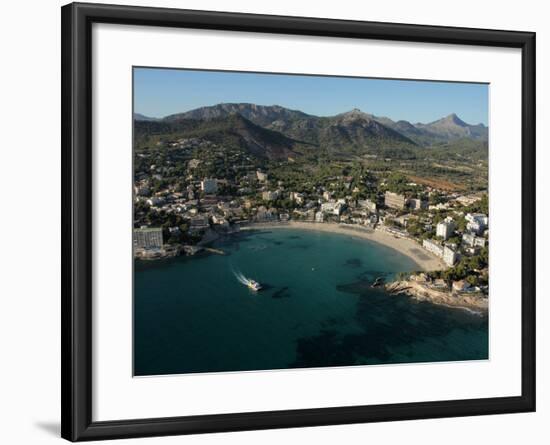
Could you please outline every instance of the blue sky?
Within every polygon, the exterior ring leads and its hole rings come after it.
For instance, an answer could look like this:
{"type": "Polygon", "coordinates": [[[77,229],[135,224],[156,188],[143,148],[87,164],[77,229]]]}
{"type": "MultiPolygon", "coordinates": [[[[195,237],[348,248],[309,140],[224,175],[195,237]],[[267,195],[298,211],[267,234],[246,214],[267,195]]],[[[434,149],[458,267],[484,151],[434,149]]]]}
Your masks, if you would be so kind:
{"type": "Polygon", "coordinates": [[[365,112],[398,120],[428,123],[455,112],[465,122],[472,124],[488,124],[488,84],[479,84],[358,78],[332,77],[204,71],[149,68],[134,68],[134,111],[152,117],[160,117],[218,103],[247,102],[262,105],[277,105],[319,116],[330,116],[358,108],[365,112]]]}

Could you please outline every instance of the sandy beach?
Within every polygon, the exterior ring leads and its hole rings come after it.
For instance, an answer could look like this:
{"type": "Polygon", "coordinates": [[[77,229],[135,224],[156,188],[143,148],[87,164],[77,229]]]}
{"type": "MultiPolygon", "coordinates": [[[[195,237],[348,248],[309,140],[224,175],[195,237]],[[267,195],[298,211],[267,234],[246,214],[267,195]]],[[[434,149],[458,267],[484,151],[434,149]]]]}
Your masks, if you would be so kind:
{"type": "Polygon", "coordinates": [[[241,228],[241,230],[289,228],[327,232],[343,234],[372,241],[384,245],[397,251],[411,258],[418,265],[418,270],[429,271],[446,269],[446,265],[439,258],[423,249],[419,244],[410,239],[398,238],[386,232],[364,228],[359,226],[347,226],[339,224],[329,223],[314,223],[306,222],[290,221],[279,223],[255,223],[241,228]]]}

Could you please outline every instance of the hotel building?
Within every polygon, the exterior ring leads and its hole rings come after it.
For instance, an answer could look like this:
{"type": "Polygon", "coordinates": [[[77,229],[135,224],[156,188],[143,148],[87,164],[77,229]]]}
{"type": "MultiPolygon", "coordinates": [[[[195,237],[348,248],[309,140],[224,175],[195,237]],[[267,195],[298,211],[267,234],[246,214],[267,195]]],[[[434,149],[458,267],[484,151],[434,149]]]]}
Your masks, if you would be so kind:
{"type": "Polygon", "coordinates": [[[133,239],[134,247],[137,249],[159,249],[163,247],[162,228],[141,228],[139,229],[134,229],[133,239]]]}
{"type": "Polygon", "coordinates": [[[397,210],[402,210],[406,207],[407,201],[404,195],[399,194],[387,191],[386,190],[385,197],[385,205],[390,208],[399,209],[397,210]]]}

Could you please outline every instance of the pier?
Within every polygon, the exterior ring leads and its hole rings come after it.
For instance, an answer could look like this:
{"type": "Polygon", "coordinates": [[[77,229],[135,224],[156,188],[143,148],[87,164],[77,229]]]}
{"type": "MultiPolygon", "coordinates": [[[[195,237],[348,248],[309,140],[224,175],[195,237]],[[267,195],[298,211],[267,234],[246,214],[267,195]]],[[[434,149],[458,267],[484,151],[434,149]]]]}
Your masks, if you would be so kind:
{"type": "Polygon", "coordinates": [[[208,252],[220,255],[226,255],[226,252],[220,249],[209,247],[204,247],[203,250],[208,252]]]}

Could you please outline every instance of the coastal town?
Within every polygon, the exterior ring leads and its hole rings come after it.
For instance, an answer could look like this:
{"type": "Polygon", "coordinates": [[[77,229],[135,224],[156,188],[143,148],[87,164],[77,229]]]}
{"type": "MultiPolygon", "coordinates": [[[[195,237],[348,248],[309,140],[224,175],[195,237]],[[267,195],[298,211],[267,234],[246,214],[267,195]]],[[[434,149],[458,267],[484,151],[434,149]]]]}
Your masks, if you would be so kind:
{"type": "Polygon", "coordinates": [[[488,307],[488,249],[489,229],[487,188],[477,184],[466,190],[450,187],[446,183],[406,174],[393,167],[404,165],[401,160],[370,155],[361,159],[333,159],[312,169],[303,160],[290,157],[283,162],[279,160],[263,162],[241,150],[221,146],[209,140],[198,138],[178,138],[159,141],[154,149],[136,151],[134,179],[134,256],[139,259],[156,259],[180,255],[194,255],[206,249],[218,255],[224,252],[212,247],[212,243],[218,239],[252,227],[268,227],[291,225],[307,228],[337,228],[399,248],[400,243],[409,243],[408,254],[418,265],[418,270],[400,274],[397,281],[388,285],[390,291],[446,304],[484,308],[488,307]]]}

